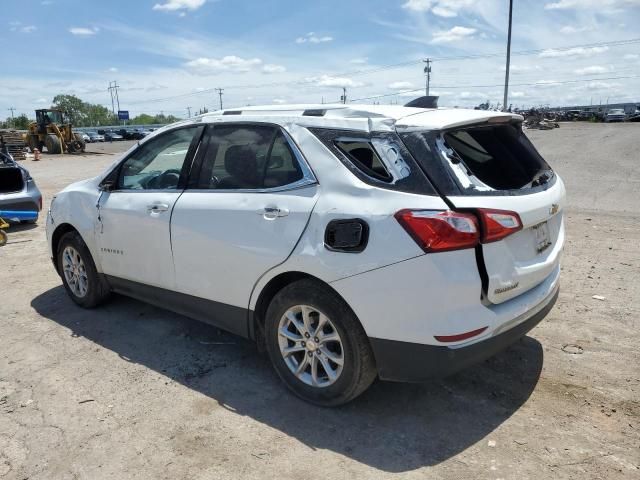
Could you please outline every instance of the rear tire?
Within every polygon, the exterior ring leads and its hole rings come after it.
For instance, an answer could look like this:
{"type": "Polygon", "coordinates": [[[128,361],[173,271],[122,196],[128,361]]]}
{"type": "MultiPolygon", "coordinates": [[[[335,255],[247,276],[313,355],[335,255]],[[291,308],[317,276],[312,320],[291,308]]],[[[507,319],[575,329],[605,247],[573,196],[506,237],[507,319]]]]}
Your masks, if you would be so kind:
{"type": "Polygon", "coordinates": [[[60,139],[56,135],[52,134],[48,134],[45,139],[45,143],[48,153],[54,154],[58,154],[62,153],[62,147],[60,139]]]}
{"type": "Polygon", "coordinates": [[[98,273],[94,262],[88,248],[78,233],[74,231],[64,234],[59,243],[56,257],[58,270],[67,293],[75,303],[85,308],[93,308],[107,300],[110,295],[110,290],[108,284],[98,273]]]}
{"type": "Polygon", "coordinates": [[[342,405],[354,399],[368,388],[377,376],[374,358],[367,336],[353,311],[332,289],[318,281],[306,279],[292,283],[276,294],[267,310],[265,322],[265,343],[271,361],[277,373],[291,391],[308,402],[325,407],[342,405]]]}

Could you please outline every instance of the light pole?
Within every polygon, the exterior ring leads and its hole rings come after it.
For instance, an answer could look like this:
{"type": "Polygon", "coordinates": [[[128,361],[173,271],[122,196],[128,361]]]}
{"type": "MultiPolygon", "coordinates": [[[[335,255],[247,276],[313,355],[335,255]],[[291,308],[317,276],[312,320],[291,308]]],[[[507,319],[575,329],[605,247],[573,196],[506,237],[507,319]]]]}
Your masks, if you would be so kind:
{"type": "Polygon", "coordinates": [[[425,92],[426,96],[429,96],[430,88],[430,84],[431,64],[431,60],[432,59],[428,58],[427,59],[422,61],[426,63],[426,65],[424,68],[424,72],[426,75],[426,79],[425,92]]]}
{"type": "Polygon", "coordinates": [[[510,52],[511,46],[512,24],[512,18],[513,0],[509,0],[509,13],[508,34],[507,47],[506,62],[505,81],[504,92],[503,107],[503,111],[505,111],[507,107],[508,95],[508,90],[510,67],[510,52]]]}

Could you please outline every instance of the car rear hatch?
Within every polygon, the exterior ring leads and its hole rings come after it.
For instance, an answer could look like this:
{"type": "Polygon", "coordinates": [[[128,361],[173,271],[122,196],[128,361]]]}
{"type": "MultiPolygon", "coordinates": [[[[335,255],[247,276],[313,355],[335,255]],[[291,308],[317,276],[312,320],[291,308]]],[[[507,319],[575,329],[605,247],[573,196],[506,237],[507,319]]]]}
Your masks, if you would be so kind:
{"type": "Polygon", "coordinates": [[[23,190],[24,186],[24,179],[20,168],[11,166],[0,166],[0,194],[5,194],[19,192],[23,190]]]}
{"type": "Polygon", "coordinates": [[[558,267],[560,254],[564,241],[564,229],[562,211],[565,199],[565,187],[521,130],[522,117],[492,112],[472,112],[473,120],[465,124],[462,113],[455,112],[447,126],[434,128],[427,113],[405,117],[406,125],[398,125],[397,132],[452,210],[472,212],[476,215],[483,239],[476,249],[479,272],[482,278],[485,298],[491,303],[498,304],[515,297],[538,285],[558,267]]]}

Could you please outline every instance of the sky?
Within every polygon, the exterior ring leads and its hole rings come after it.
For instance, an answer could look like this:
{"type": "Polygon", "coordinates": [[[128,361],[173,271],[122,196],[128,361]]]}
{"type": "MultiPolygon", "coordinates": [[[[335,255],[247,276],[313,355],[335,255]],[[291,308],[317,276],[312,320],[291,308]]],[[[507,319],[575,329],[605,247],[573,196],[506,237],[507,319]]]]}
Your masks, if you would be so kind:
{"type": "MultiPolygon", "coordinates": [[[[494,104],[502,102],[509,0],[87,0],[2,0],[4,28],[0,29],[3,71],[0,81],[0,117],[10,116],[10,109],[33,116],[33,109],[49,107],[55,94],[74,94],[86,101],[111,107],[109,81],[118,81],[120,108],[131,113],[164,113],[183,117],[204,107],[211,110],[220,107],[217,88],[221,88],[224,108],[265,104],[338,102],[344,86],[349,101],[403,104],[424,93],[425,80],[423,59],[432,58],[431,94],[440,95],[440,106],[472,107],[487,100],[494,104]]],[[[640,102],[640,0],[514,0],[511,72],[509,102],[518,107],[640,102]]]]}

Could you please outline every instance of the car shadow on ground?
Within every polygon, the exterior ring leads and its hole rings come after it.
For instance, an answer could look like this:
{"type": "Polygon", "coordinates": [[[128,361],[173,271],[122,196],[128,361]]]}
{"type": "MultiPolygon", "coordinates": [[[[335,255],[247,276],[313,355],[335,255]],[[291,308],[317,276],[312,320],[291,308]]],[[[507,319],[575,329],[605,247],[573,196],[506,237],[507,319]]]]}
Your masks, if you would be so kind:
{"type": "Polygon", "coordinates": [[[37,223],[19,222],[9,222],[10,224],[9,229],[7,229],[8,234],[9,233],[13,232],[14,233],[22,232],[32,230],[39,227],[37,223]]]}
{"type": "Polygon", "coordinates": [[[537,384],[543,363],[543,349],[539,342],[527,337],[488,361],[449,378],[419,385],[377,382],[363,395],[346,406],[334,409],[319,408],[301,401],[289,393],[271,368],[267,357],[258,353],[253,344],[204,324],[128,298],[117,296],[103,307],[88,312],[74,305],[60,285],[34,298],[31,305],[41,315],[69,329],[72,336],[82,336],[116,353],[125,361],[143,365],[187,387],[207,396],[232,412],[252,418],[295,438],[313,449],[327,449],[386,472],[403,472],[440,463],[461,452],[490,434],[524,404],[537,384]]]}

